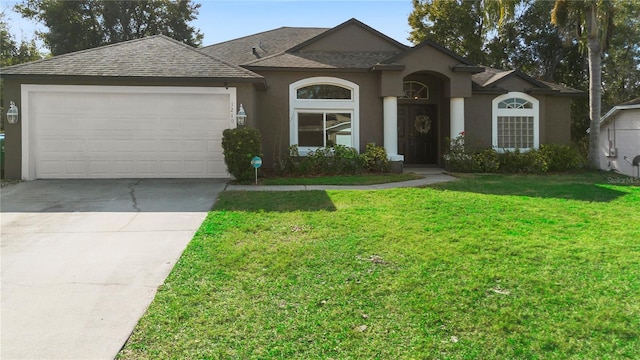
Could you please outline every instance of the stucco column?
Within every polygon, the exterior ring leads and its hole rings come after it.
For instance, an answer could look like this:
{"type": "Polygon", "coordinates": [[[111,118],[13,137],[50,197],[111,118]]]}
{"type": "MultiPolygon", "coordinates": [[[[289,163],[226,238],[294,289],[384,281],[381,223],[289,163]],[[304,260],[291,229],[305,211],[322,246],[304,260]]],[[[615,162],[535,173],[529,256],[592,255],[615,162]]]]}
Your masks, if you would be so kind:
{"type": "Polygon", "coordinates": [[[450,138],[453,139],[459,136],[464,130],[464,98],[450,98],[450,138]]]}
{"type": "Polygon", "coordinates": [[[385,96],[383,99],[383,116],[384,146],[390,161],[403,161],[404,157],[398,154],[398,143],[397,120],[397,97],[393,96],[385,96]]]}

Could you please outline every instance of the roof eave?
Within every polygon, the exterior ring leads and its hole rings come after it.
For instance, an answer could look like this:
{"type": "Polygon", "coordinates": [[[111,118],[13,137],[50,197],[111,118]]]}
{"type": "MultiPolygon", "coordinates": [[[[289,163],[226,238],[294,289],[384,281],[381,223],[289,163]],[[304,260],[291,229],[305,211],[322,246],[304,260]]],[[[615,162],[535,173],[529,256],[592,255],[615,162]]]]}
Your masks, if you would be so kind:
{"type": "Polygon", "coordinates": [[[609,111],[600,119],[599,124],[601,126],[608,122],[609,122],[609,120],[614,118],[614,115],[622,110],[636,109],[640,109],[640,104],[635,104],[631,105],[619,105],[614,107],[609,111]]]}
{"type": "Polygon", "coordinates": [[[264,77],[260,75],[252,78],[248,77],[181,77],[177,76],[173,77],[161,76],[112,76],[90,75],[60,75],[38,74],[1,74],[0,78],[8,80],[60,80],[91,81],[102,81],[106,82],[113,81],[120,81],[124,80],[139,81],[160,82],[165,81],[170,82],[174,81],[197,82],[208,82],[233,83],[266,83],[264,77]]]}
{"type": "Polygon", "coordinates": [[[485,71],[485,68],[481,66],[472,65],[464,64],[458,64],[456,65],[451,67],[452,72],[473,73],[471,74],[481,73],[485,71]]]}
{"type": "Polygon", "coordinates": [[[362,68],[338,68],[332,67],[328,68],[322,67],[288,67],[266,66],[255,66],[243,65],[243,67],[247,69],[255,72],[264,71],[290,71],[301,72],[306,71],[329,72],[342,72],[340,73],[349,72],[368,72],[372,69],[370,67],[362,68]]]}
{"type": "Polygon", "coordinates": [[[507,94],[509,91],[505,89],[494,87],[486,88],[478,87],[472,89],[472,93],[477,94],[491,94],[500,95],[507,94]]]}
{"type": "Polygon", "coordinates": [[[392,63],[393,64],[384,64],[378,63],[380,64],[376,64],[371,67],[371,71],[402,71],[405,69],[405,65],[392,63]]]}

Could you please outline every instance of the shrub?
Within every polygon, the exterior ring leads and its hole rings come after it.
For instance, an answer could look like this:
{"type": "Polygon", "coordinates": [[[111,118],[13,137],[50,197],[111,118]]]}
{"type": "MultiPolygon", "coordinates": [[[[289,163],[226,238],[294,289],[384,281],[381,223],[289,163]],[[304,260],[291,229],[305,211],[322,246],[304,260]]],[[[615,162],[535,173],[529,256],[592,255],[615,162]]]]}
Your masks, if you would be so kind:
{"type": "Polygon", "coordinates": [[[377,146],[374,144],[370,143],[366,145],[365,152],[361,155],[365,169],[370,172],[390,172],[390,165],[387,153],[384,147],[377,146]]]}
{"type": "Polygon", "coordinates": [[[500,164],[499,158],[499,154],[493,149],[484,149],[476,153],[471,156],[472,160],[472,168],[474,172],[489,173],[494,173],[498,171],[500,164]]]}
{"type": "Polygon", "coordinates": [[[349,147],[342,145],[336,145],[329,147],[322,147],[308,152],[307,156],[300,156],[297,145],[289,146],[288,153],[284,156],[282,173],[290,173],[298,175],[328,175],[351,174],[358,174],[364,171],[371,172],[388,172],[390,169],[388,158],[385,149],[368,143],[366,150],[363,154],[359,154],[355,148],[349,147]]]}
{"type": "Polygon", "coordinates": [[[541,154],[545,157],[548,165],[548,171],[556,172],[573,171],[583,168],[586,164],[586,160],[582,154],[574,147],[564,145],[547,144],[541,145],[540,150],[541,154]]]}
{"type": "Polygon", "coordinates": [[[354,174],[362,172],[362,160],[356,149],[342,145],[335,145],[330,147],[322,147],[308,153],[306,158],[300,158],[300,163],[298,169],[301,174],[354,174]]]}
{"type": "Polygon", "coordinates": [[[251,159],[256,156],[262,156],[261,151],[261,136],[257,129],[244,128],[242,129],[230,129],[224,130],[222,142],[223,152],[228,171],[236,180],[241,182],[250,181],[254,178],[254,169],[251,164],[251,159]]]}
{"type": "Polygon", "coordinates": [[[471,153],[466,148],[464,131],[462,132],[454,139],[447,138],[446,141],[448,145],[448,149],[446,149],[443,157],[445,161],[445,168],[450,171],[469,172],[473,172],[474,170],[473,158],[471,153]]]}
{"type": "Polygon", "coordinates": [[[477,151],[471,151],[465,140],[465,135],[463,131],[455,139],[447,139],[449,146],[443,157],[445,161],[445,168],[450,171],[467,172],[485,172],[520,173],[545,173],[549,171],[572,171],[584,167],[586,161],[584,156],[575,148],[563,145],[542,145],[539,150],[533,150],[522,152],[518,150],[499,153],[492,149],[485,149],[477,151]]]}
{"type": "Polygon", "coordinates": [[[499,170],[504,173],[543,173],[547,172],[548,168],[547,162],[545,158],[539,150],[530,150],[525,152],[521,152],[517,149],[514,151],[506,151],[503,153],[498,155],[499,163],[499,170]]]}

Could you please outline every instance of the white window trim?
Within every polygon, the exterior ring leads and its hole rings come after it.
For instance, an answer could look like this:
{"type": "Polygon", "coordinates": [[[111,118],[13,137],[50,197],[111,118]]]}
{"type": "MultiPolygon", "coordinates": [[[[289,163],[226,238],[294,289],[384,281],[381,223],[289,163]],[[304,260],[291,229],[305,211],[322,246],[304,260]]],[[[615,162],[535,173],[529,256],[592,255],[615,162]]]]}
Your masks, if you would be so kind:
{"type": "MultiPolygon", "coordinates": [[[[298,145],[298,113],[313,112],[323,112],[352,113],[351,138],[352,147],[359,151],[359,85],[346,80],[334,77],[311,77],[295,82],[289,85],[290,121],[290,145],[298,145]],[[335,85],[348,88],[352,91],[352,99],[297,99],[297,89],[315,84],[322,84],[335,85]]],[[[309,151],[317,150],[317,147],[299,147],[298,150],[300,155],[306,156],[309,151]]]]}
{"type": "Polygon", "coordinates": [[[513,151],[517,150],[514,148],[502,148],[498,147],[498,116],[529,116],[533,117],[534,124],[533,129],[534,135],[533,144],[533,148],[527,148],[517,149],[520,151],[526,151],[539,148],[539,135],[540,131],[539,120],[539,101],[535,98],[527,94],[520,92],[509,92],[509,93],[501,95],[493,99],[492,104],[492,148],[498,152],[513,151]],[[532,105],[532,109],[499,109],[498,104],[507,99],[516,97],[529,101],[532,105]]]}

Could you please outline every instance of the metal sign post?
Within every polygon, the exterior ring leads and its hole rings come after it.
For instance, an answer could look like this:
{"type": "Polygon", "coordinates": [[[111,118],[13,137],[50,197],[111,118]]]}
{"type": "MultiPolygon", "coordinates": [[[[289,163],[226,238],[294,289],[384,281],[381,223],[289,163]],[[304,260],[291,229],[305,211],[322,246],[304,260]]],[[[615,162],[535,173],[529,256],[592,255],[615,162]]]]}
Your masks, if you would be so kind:
{"type": "Polygon", "coordinates": [[[254,167],[255,171],[255,180],[256,186],[258,183],[258,168],[261,167],[262,163],[262,159],[260,157],[256,156],[251,159],[251,165],[254,167]]]}

